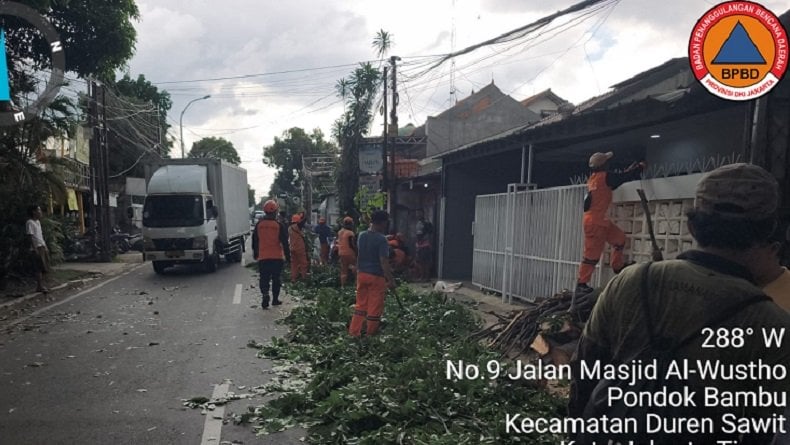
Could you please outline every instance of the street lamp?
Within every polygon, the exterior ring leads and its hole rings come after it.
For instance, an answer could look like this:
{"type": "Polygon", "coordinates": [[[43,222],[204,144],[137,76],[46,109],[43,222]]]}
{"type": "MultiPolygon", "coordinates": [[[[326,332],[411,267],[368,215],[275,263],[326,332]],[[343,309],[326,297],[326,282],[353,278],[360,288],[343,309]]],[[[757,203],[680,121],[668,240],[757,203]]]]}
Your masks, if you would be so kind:
{"type": "Polygon", "coordinates": [[[191,104],[197,101],[207,99],[211,97],[210,94],[202,97],[194,99],[187,104],[183,110],[180,115],[180,130],[181,150],[182,158],[185,158],[184,135],[183,137],[183,116],[191,104]]]}

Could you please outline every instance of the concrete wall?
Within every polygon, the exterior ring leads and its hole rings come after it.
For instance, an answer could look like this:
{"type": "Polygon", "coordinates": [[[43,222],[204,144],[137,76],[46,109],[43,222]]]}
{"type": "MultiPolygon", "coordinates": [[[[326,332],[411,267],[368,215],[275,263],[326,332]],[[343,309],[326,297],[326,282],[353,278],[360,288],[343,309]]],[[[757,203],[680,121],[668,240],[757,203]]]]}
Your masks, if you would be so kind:
{"type": "Polygon", "coordinates": [[[456,164],[444,165],[445,226],[442,279],[467,280],[472,276],[473,230],[472,226],[474,218],[475,201],[476,195],[499,193],[507,190],[507,184],[519,182],[521,170],[521,150],[484,158],[485,161],[478,159],[456,164]]]}

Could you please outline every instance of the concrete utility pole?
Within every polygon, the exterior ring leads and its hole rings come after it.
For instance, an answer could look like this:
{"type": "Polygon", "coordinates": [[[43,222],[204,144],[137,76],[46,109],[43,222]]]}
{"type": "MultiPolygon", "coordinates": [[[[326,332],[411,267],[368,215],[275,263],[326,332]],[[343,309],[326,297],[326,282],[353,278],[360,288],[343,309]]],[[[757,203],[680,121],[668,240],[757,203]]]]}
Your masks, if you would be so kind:
{"type": "Polygon", "coordinates": [[[390,112],[390,118],[391,120],[390,129],[393,134],[393,138],[391,152],[391,179],[392,183],[390,189],[390,193],[388,201],[391,202],[391,208],[392,228],[397,231],[397,179],[395,170],[396,148],[396,144],[395,139],[398,135],[399,127],[398,123],[397,108],[399,101],[399,97],[397,91],[397,61],[402,59],[397,56],[391,56],[390,60],[392,68],[392,108],[390,112]]]}
{"type": "Polygon", "coordinates": [[[383,137],[382,155],[383,161],[382,192],[388,192],[388,155],[387,151],[388,145],[388,126],[387,122],[388,102],[387,98],[388,96],[388,87],[387,83],[388,75],[388,67],[383,67],[383,112],[384,116],[383,137]]]}
{"type": "Polygon", "coordinates": [[[183,118],[184,114],[192,103],[198,101],[207,99],[211,97],[209,94],[200,98],[194,99],[188,103],[182,111],[180,115],[180,133],[181,157],[185,159],[185,151],[183,131],[183,118]]]}
{"type": "Polygon", "coordinates": [[[92,129],[92,136],[90,142],[91,191],[95,199],[91,208],[91,228],[94,234],[93,241],[100,249],[98,260],[104,262],[111,261],[109,190],[108,182],[109,178],[109,158],[106,134],[106,104],[104,87],[92,80],[89,84],[89,122],[92,129]]]}

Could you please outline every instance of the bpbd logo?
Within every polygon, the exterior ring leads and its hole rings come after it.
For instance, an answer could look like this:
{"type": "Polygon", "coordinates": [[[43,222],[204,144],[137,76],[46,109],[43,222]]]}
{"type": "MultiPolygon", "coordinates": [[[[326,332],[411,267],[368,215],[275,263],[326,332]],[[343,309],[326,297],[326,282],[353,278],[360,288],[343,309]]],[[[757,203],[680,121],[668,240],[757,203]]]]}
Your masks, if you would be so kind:
{"type": "Polygon", "coordinates": [[[45,88],[34,101],[21,108],[14,106],[12,99],[6,46],[8,45],[6,30],[0,27],[0,102],[6,102],[11,104],[10,111],[0,112],[0,126],[16,125],[30,118],[38,116],[56,97],[63,82],[65,67],[65,58],[61,42],[57,32],[48,20],[33,9],[25,5],[11,2],[0,2],[0,16],[9,16],[22,19],[38,31],[46,40],[50,46],[51,71],[45,88]]]}
{"type": "Polygon", "coordinates": [[[707,11],[694,27],[689,44],[689,61],[696,78],[713,94],[725,99],[741,101],[753,99],[768,93],[779,81],[786,72],[788,59],[788,45],[787,32],[775,14],[759,4],[746,1],[732,1],[719,4],[707,11]]]}

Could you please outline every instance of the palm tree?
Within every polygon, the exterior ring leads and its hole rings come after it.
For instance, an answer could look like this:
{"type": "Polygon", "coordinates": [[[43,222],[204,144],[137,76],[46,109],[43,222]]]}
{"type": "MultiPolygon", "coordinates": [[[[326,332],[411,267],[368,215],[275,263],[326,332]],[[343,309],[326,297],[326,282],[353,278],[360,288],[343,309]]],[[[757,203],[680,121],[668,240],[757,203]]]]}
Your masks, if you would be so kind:
{"type": "Polygon", "coordinates": [[[377,56],[381,59],[379,60],[383,59],[391,47],[393,42],[392,41],[393,34],[381,29],[376,33],[372,42],[372,47],[376,50],[377,56]]]}
{"type": "Polygon", "coordinates": [[[343,210],[354,213],[354,197],[358,188],[358,145],[360,140],[368,131],[373,119],[372,109],[381,81],[381,74],[369,63],[363,63],[354,71],[344,83],[347,93],[345,100],[347,107],[342,117],[335,122],[333,132],[338,144],[342,148],[341,159],[341,167],[336,181],[340,199],[340,205],[343,210]]]}

